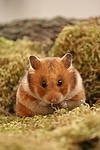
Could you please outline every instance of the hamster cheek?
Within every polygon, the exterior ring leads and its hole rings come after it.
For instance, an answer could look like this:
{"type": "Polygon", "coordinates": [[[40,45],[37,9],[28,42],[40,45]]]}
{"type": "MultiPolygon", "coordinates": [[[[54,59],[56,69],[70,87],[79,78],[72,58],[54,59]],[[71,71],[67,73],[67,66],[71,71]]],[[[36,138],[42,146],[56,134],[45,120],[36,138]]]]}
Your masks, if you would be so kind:
{"type": "Polygon", "coordinates": [[[67,100],[66,102],[65,100],[61,102],[60,105],[61,108],[67,108],[68,104],[67,106],[67,100]]]}

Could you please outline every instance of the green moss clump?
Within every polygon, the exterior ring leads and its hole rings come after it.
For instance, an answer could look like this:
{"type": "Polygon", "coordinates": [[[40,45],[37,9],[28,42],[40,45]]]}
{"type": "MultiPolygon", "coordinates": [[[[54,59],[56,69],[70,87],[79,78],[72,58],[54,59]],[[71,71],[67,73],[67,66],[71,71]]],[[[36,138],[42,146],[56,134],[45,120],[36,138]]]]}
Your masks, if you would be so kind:
{"type": "Polygon", "coordinates": [[[78,69],[82,76],[84,83],[86,91],[87,98],[87,102],[92,105],[94,103],[98,100],[100,99],[100,26],[98,25],[82,23],[74,26],[66,26],[61,32],[56,40],[54,45],[51,50],[49,54],[49,56],[62,56],[66,53],[70,52],[73,56],[73,60],[74,66],[78,69]]]}
{"type": "Polygon", "coordinates": [[[28,60],[29,55],[33,53],[34,54],[38,54],[40,51],[40,47],[38,43],[32,42],[27,39],[19,40],[15,41],[17,42],[11,41],[1,37],[0,40],[0,114],[4,114],[7,115],[12,112],[14,112],[14,106],[16,98],[16,93],[19,82],[21,78],[25,73],[28,68],[29,61],[28,60]]]}

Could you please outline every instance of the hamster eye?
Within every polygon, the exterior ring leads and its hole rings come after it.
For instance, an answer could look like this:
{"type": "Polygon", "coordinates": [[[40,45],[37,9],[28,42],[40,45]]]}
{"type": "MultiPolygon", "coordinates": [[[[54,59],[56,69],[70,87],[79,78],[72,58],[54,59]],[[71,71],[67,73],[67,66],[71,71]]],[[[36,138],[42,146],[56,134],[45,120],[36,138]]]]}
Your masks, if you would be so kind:
{"type": "Polygon", "coordinates": [[[63,80],[59,79],[57,85],[58,86],[62,86],[62,81],[63,80]]]}
{"type": "Polygon", "coordinates": [[[43,88],[46,88],[47,86],[47,84],[45,80],[43,80],[41,84],[43,88]]]}

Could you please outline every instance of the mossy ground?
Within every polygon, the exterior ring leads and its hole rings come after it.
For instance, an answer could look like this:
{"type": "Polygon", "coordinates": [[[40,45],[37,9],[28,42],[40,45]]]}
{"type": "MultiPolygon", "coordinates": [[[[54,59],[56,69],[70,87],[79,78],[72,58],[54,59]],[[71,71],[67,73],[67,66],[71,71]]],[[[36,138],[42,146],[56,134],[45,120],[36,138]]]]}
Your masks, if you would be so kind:
{"type": "Polygon", "coordinates": [[[79,108],[74,109],[73,111],[69,112],[68,111],[63,109],[59,110],[57,110],[54,114],[46,116],[36,116],[29,118],[19,118],[15,116],[8,116],[10,117],[4,116],[0,116],[0,149],[5,150],[18,150],[16,149],[23,150],[52,150],[78,150],[85,149],[85,150],[94,148],[92,149],[98,150],[100,147],[100,108],[90,108],[90,107],[86,105],[87,106],[82,106],[79,108]]]}
{"type": "MultiPolygon", "coordinates": [[[[14,113],[14,108],[15,102],[16,92],[19,82],[26,71],[29,63],[28,58],[29,54],[43,55],[40,44],[38,43],[32,42],[26,39],[20,40],[15,41],[17,42],[11,41],[0,37],[0,149],[3,150],[64,150],[88,150],[92,149],[99,150],[100,148],[100,108],[99,104],[91,107],[87,104],[83,105],[78,108],[76,108],[70,112],[64,109],[58,110],[53,113],[55,114],[44,116],[38,116],[23,118],[16,117],[14,113]]],[[[57,55],[56,51],[57,52],[61,52],[60,56],[67,52],[72,52],[74,60],[84,79],[84,83],[87,84],[86,88],[86,92],[91,96],[87,96],[92,100],[92,93],[95,98],[99,100],[100,98],[100,81],[99,77],[100,73],[100,54],[99,56],[100,48],[100,30],[98,26],[91,26],[85,27],[78,25],[71,27],[66,27],[61,33],[58,38],[53,48],[50,55],[57,55]],[[66,33],[63,38],[63,31],[66,33]],[[90,68],[87,69],[88,65],[88,61],[90,68]],[[69,46],[66,50],[66,45],[69,46]],[[95,28],[96,33],[94,32],[94,28],[95,28]],[[81,28],[82,32],[79,32],[81,28]],[[86,36],[90,36],[87,39],[86,36]],[[62,41],[58,40],[62,38],[62,41]],[[70,40],[70,46],[68,44],[70,40]],[[87,41],[89,41],[89,46],[87,42],[87,41]],[[94,86],[94,94],[93,92],[93,88],[94,86]],[[67,42],[64,44],[65,40],[67,42]],[[87,53],[89,49],[89,54],[87,53]],[[90,62],[92,58],[92,63],[90,62]],[[74,48],[74,50],[71,49],[74,48]]]]}

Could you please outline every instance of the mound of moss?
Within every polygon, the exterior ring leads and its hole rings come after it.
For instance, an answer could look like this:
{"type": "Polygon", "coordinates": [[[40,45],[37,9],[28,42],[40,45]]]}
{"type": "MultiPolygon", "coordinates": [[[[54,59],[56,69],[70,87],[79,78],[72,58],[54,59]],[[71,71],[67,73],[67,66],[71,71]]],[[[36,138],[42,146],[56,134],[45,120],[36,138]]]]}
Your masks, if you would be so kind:
{"type": "Polygon", "coordinates": [[[14,112],[14,106],[16,98],[16,93],[19,82],[21,78],[25,73],[26,69],[28,69],[28,65],[29,63],[28,58],[30,54],[37,54],[39,53],[41,49],[39,43],[32,42],[27,39],[19,40],[16,41],[16,42],[9,40],[6,39],[1,37],[0,40],[0,114],[7,114],[7,115],[12,112],[14,112]]]}
{"type": "Polygon", "coordinates": [[[67,26],[63,28],[63,29],[56,40],[54,45],[51,50],[49,54],[51,56],[62,56],[66,53],[70,52],[73,56],[73,60],[74,66],[78,69],[82,76],[84,83],[86,91],[87,99],[87,103],[88,101],[91,105],[100,99],[100,24],[96,25],[98,24],[81,23],[74,26],[67,26]]]}

